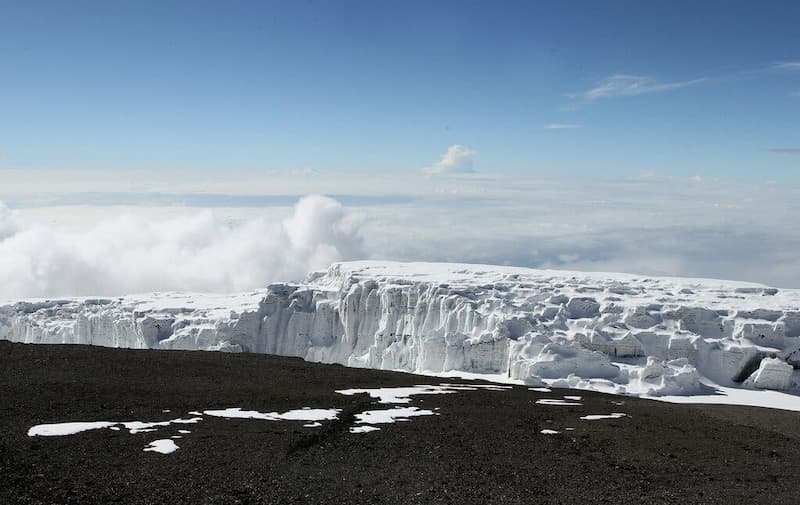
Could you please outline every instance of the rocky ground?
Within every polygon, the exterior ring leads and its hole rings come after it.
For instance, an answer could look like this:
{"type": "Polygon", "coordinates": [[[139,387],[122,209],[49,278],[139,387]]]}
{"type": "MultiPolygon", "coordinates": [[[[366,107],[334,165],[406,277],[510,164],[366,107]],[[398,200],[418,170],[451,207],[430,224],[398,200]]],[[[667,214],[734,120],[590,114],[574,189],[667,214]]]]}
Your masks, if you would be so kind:
{"type": "Polygon", "coordinates": [[[743,407],[678,405],[579,391],[536,392],[520,385],[505,391],[482,390],[414,397],[410,405],[439,413],[379,427],[379,431],[351,434],[358,412],[389,407],[366,395],[344,396],[334,390],[464,382],[389,372],[307,363],[298,359],[252,354],[128,350],[78,346],[38,346],[0,342],[0,504],[128,504],[395,503],[399,504],[610,503],[796,503],[800,496],[800,413],[743,407]],[[75,421],[156,421],[192,417],[188,412],[230,407],[267,412],[283,412],[304,407],[342,409],[338,419],[310,429],[304,422],[204,417],[200,424],[162,426],[157,432],[131,433],[101,429],[63,437],[29,437],[27,431],[36,424],[75,421]],[[142,451],[151,441],[179,435],[177,451],[168,455],[142,451]],[[564,395],[581,395],[580,405],[542,405],[536,399],[563,399],[564,395]],[[581,420],[581,415],[627,413],[619,419],[581,420]],[[540,430],[555,430],[558,434],[543,435],[540,430]]]}

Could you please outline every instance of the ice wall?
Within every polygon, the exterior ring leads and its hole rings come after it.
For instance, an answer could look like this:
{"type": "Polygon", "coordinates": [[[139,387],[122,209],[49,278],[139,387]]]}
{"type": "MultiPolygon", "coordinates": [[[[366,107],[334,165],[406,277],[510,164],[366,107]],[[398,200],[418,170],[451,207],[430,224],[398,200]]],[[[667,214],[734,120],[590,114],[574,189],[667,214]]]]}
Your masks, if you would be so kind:
{"type": "Polygon", "coordinates": [[[653,278],[620,274],[564,272],[475,265],[351,262],[335,264],[325,272],[315,272],[302,285],[275,284],[262,291],[238,295],[159,294],[106,299],[77,299],[21,302],[0,306],[0,338],[28,343],[77,343],[115,347],[213,350],[278,354],[352,366],[420,372],[458,371],[500,374],[532,383],[556,380],[610,384],[620,392],[658,394],[693,394],[709,381],[728,386],[797,389],[800,364],[800,292],[744,283],[697,279],[653,278]]]}

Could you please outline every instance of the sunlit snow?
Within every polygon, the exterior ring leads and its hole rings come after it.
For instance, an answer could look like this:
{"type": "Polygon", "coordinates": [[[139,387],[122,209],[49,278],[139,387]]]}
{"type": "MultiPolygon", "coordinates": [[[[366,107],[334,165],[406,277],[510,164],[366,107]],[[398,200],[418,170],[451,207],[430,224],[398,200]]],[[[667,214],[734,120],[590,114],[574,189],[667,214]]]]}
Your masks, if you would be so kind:
{"type": "Polygon", "coordinates": [[[150,452],[156,452],[162,454],[169,454],[175,452],[179,448],[173,440],[167,439],[162,439],[151,442],[143,451],[150,452]]]}
{"type": "MultiPolygon", "coordinates": [[[[107,299],[29,300],[0,307],[0,338],[31,343],[79,343],[117,347],[243,351],[296,356],[312,361],[452,377],[458,376],[524,384],[532,388],[571,388],[665,399],[672,401],[748,404],[800,411],[800,339],[800,290],[772,288],[758,284],[706,279],[655,277],[610,273],[556,271],[482,265],[361,261],[334,264],[325,271],[312,273],[304,284],[274,284],[265,289],[234,295],[160,293],[107,299]]],[[[444,386],[389,396],[375,391],[382,403],[409,403],[408,394],[446,394],[453,391],[444,386]]]]}

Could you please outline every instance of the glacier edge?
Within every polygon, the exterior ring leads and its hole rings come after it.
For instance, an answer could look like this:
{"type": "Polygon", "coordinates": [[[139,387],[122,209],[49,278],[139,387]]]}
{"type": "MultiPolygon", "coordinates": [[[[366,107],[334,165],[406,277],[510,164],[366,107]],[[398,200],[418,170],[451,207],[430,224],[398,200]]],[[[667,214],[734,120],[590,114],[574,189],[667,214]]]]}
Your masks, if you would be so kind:
{"type": "Polygon", "coordinates": [[[733,387],[798,390],[800,383],[800,291],[770,288],[756,284],[704,279],[665,278],[620,274],[572,272],[478,265],[363,261],[336,263],[326,271],[311,273],[306,282],[277,284],[245,294],[223,295],[161,293],[120,297],[22,301],[0,305],[0,339],[29,343],[89,344],[113,347],[251,352],[300,357],[309,361],[422,373],[460,372],[497,375],[535,384],[545,381],[571,387],[601,387],[614,392],[655,396],[698,394],[707,382],[733,387]]]}

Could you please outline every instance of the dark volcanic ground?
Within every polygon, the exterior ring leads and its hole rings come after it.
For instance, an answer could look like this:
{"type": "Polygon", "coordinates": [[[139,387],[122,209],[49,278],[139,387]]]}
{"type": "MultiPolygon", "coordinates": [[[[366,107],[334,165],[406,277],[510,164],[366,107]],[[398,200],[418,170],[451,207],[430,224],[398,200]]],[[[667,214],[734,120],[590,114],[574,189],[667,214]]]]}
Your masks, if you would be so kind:
{"type": "Polygon", "coordinates": [[[613,503],[798,503],[800,496],[800,414],[758,408],[686,406],[580,391],[534,392],[520,386],[504,392],[478,391],[415,397],[412,406],[438,410],[439,416],[417,417],[408,422],[380,425],[382,430],[364,434],[349,434],[355,412],[385,407],[366,395],[342,396],[335,389],[399,386],[459,381],[309,363],[296,359],[262,355],[166,351],[142,351],[72,346],[35,346],[0,342],[0,504],[129,504],[394,503],[398,504],[613,503]],[[27,430],[35,424],[74,421],[159,421],[189,416],[188,411],[230,407],[273,413],[305,407],[345,409],[339,420],[324,422],[321,428],[303,428],[303,422],[223,419],[207,417],[199,424],[166,427],[149,434],[103,429],[62,437],[27,437],[27,430]],[[175,435],[179,428],[193,431],[176,441],[181,449],[168,455],[142,451],[149,442],[175,435]],[[539,398],[560,398],[564,395],[582,395],[583,406],[547,406],[533,403],[539,398]],[[581,422],[579,415],[626,412],[630,418],[581,422]],[[560,430],[574,426],[575,431],[543,436],[541,429],[560,430]]]}

